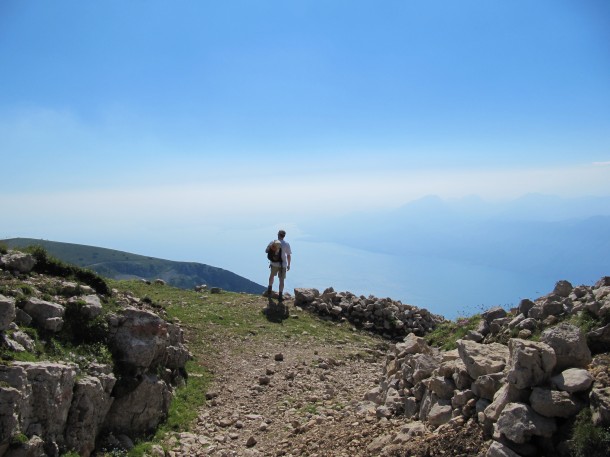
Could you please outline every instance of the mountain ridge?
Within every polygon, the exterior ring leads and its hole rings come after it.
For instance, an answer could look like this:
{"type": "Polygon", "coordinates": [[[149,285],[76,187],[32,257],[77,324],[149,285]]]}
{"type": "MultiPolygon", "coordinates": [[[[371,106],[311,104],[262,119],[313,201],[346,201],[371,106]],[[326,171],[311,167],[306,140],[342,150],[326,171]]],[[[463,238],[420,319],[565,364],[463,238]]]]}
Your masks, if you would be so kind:
{"type": "Polygon", "coordinates": [[[196,262],[174,261],[136,254],[102,247],[28,238],[9,238],[0,241],[11,248],[24,248],[30,246],[41,246],[51,255],[64,262],[90,269],[103,276],[113,279],[141,279],[148,280],[161,279],[170,285],[184,289],[190,289],[198,285],[205,284],[211,287],[216,287],[233,292],[241,292],[257,294],[264,291],[265,287],[239,275],[224,269],[196,262]]]}

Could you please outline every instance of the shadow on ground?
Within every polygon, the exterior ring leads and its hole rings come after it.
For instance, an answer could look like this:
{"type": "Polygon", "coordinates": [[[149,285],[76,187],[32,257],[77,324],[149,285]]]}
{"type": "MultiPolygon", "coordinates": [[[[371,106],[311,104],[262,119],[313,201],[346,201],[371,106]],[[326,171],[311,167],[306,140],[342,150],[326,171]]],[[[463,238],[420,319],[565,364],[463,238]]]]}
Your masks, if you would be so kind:
{"type": "Polygon", "coordinates": [[[280,323],[289,318],[290,314],[289,309],[285,302],[268,298],[268,306],[262,311],[270,322],[280,323]]]}

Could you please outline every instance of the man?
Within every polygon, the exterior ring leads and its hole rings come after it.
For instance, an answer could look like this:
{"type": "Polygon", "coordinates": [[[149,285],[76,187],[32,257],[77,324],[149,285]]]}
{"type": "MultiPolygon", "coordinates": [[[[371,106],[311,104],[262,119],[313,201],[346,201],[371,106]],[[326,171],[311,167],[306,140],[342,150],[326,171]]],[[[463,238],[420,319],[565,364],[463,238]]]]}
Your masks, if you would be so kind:
{"type": "Polygon", "coordinates": [[[277,275],[279,279],[279,301],[283,301],[283,295],[284,283],[287,271],[290,271],[291,259],[291,253],[292,255],[290,244],[284,240],[286,233],[283,229],[278,232],[278,240],[270,244],[267,249],[275,250],[280,249],[280,255],[279,261],[271,261],[270,266],[271,272],[270,270],[269,283],[267,293],[268,297],[272,295],[272,288],[275,276],[277,275]]]}

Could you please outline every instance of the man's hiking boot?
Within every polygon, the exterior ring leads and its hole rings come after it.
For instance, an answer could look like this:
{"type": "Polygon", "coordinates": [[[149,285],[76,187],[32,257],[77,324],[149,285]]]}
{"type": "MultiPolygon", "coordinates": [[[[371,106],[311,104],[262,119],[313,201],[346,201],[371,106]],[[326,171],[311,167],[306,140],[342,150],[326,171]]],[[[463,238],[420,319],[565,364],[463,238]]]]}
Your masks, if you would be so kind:
{"type": "Polygon", "coordinates": [[[278,301],[282,302],[283,301],[283,297],[282,292],[280,292],[278,297],[278,301]]]}
{"type": "Polygon", "coordinates": [[[269,285],[266,291],[263,295],[263,296],[267,297],[271,297],[272,295],[272,287],[270,286],[269,285]]]}

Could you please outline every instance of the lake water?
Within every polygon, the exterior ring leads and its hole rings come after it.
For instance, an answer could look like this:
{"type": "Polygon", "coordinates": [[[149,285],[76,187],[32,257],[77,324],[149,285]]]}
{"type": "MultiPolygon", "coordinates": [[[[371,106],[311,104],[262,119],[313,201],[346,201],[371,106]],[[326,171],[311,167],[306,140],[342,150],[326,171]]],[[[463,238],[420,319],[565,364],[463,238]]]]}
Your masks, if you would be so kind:
{"type": "MultiPolygon", "coordinates": [[[[548,266],[530,274],[447,259],[417,255],[387,255],[345,246],[331,242],[323,242],[293,235],[288,239],[294,252],[292,268],[286,280],[286,290],[291,293],[295,287],[316,288],[322,291],[329,286],[338,291],[349,291],[358,295],[386,297],[419,307],[451,319],[461,316],[469,316],[495,306],[514,307],[524,298],[535,299],[551,292],[558,280],[568,280],[574,285],[593,285],[601,276],[610,274],[605,263],[587,269],[571,268],[569,264],[558,264],[550,258],[548,266]],[[571,272],[564,276],[557,271],[571,272]]],[[[274,231],[264,226],[258,230],[236,230],[222,233],[216,238],[210,235],[201,237],[197,249],[200,258],[192,258],[193,252],[191,243],[182,260],[195,261],[226,269],[262,285],[266,285],[269,272],[264,250],[274,231]]],[[[159,253],[158,257],[175,259],[176,249],[170,245],[168,254],[159,253]],[[171,251],[173,257],[167,257],[171,251]]]]}
{"type": "Polygon", "coordinates": [[[321,289],[331,286],[338,291],[350,291],[358,295],[374,295],[378,297],[386,297],[423,308],[451,319],[461,315],[469,315],[497,305],[507,308],[517,305],[522,298],[536,298],[552,291],[557,280],[567,278],[551,278],[543,276],[526,275],[477,265],[466,264],[444,259],[415,256],[396,256],[374,253],[328,243],[317,243],[299,242],[299,257],[295,256],[295,269],[289,273],[288,287],[315,287],[321,289]]]}

